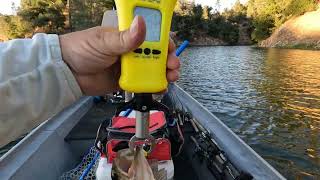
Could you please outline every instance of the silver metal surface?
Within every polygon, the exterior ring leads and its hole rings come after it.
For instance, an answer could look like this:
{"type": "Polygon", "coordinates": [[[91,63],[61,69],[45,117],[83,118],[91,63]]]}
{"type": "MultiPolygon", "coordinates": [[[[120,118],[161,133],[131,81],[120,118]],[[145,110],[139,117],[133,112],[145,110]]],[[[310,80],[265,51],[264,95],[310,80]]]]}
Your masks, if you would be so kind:
{"type": "Polygon", "coordinates": [[[20,180],[30,179],[35,180],[55,180],[59,178],[66,169],[69,169],[75,165],[77,161],[77,158],[70,148],[70,146],[63,140],[67,135],[78,123],[82,117],[86,114],[93,104],[93,98],[89,97],[84,97],[49,120],[43,123],[31,132],[21,141],[3,156],[0,159],[0,179],[3,180],[9,179],[20,180]]]}
{"type": "Polygon", "coordinates": [[[125,102],[127,102],[131,101],[133,97],[133,93],[127,92],[125,92],[125,102]]]}
{"type": "Polygon", "coordinates": [[[149,135],[149,122],[150,112],[142,112],[136,111],[136,131],[135,136],[140,139],[144,139],[148,137],[149,135]]]}
{"type": "Polygon", "coordinates": [[[212,137],[217,143],[219,147],[223,149],[226,154],[233,164],[245,171],[253,175],[254,179],[265,180],[281,180],[286,179],[276,170],[240,138],[218,118],[210,112],[202,105],[187,93],[178,86],[172,83],[169,88],[169,94],[171,98],[175,102],[181,102],[177,104],[176,103],[176,107],[185,109],[192,114],[195,119],[199,122],[202,127],[209,131],[212,137]]]}
{"type": "Polygon", "coordinates": [[[142,139],[138,138],[135,136],[132,137],[129,142],[129,148],[134,151],[138,145],[139,146],[142,147],[148,154],[151,153],[154,148],[156,144],[156,140],[152,135],[148,135],[146,138],[142,139]],[[147,150],[143,147],[145,146],[149,146],[149,148],[147,150]]]}

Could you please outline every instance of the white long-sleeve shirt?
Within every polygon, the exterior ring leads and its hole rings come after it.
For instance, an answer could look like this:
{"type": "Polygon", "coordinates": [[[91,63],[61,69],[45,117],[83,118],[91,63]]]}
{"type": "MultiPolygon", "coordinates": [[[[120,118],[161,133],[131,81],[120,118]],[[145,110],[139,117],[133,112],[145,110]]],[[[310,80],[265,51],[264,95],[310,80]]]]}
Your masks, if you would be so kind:
{"type": "Polygon", "coordinates": [[[58,35],[37,34],[31,39],[22,39],[9,41],[4,43],[0,43],[0,148],[11,141],[28,132],[38,125],[74,102],[82,96],[81,90],[68,66],[63,62],[58,35]]]}

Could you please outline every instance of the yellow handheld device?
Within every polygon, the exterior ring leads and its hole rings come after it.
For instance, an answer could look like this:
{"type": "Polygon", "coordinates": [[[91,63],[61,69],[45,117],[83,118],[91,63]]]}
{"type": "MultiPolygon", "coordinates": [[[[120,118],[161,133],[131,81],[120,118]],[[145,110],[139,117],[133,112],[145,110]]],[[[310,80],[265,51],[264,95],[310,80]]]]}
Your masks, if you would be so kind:
{"type": "Polygon", "coordinates": [[[155,93],[166,89],[168,83],[166,79],[166,64],[168,52],[169,36],[173,11],[177,0],[115,0],[118,15],[119,27],[120,32],[129,28],[135,16],[142,16],[145,20],[147,29],[146,38],[142,45],[132,52],[122,55],[121,60],[121,75],[119,83],[121,88],[126,91],[136,93],[155,93]]]}

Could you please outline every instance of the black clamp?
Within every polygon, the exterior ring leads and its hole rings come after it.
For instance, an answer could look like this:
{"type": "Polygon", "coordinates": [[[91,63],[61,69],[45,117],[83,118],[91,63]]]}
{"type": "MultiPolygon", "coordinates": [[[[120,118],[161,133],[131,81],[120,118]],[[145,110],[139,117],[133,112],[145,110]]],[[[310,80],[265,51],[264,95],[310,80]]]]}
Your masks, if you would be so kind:
{"type": "Polygon", "coordinates": [[[152,95],[153,94],[143,93],[141,94],[135,94],[134,98],[130,101],[125,103],[117,109],[115,115],[118,116],[123,111],[128,110],[126,109],[131,109],[142,112],[149,112],[152,110],[154,110],[163,111],[168,119],[170,119],[173,117],[172,113],[169,108],[165,105],[155,100],[153,100],[152,95]]]}

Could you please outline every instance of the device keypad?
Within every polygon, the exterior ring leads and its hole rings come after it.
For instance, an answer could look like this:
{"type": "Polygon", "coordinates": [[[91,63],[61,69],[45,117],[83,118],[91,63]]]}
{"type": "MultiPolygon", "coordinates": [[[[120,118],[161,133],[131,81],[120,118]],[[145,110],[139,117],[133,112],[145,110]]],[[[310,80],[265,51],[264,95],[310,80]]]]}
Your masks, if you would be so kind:
{"type": "Polygon", "coordinates": [[[140,48],[139,48],[135,50],[134,49],[134,53],[142,54],[140,53],[142,53],[142,49],[140,48]]]}
{"type": "Polygon", "coordinates": [[[147,56],[150,56],[148,55],[153,54],[154,56],[155,57],[156,57],[161,54],[161,51],[156,49],[151,50],[150,48],[143,48],[145,49],[141,48],[138,48],[133,51],[133,52],[137,54],[143,54],[147,56]]]}
{"type": "Polygon", "coordinates": [[[146,48],[145,47],[144,52],[145,55],[149,55],[151,52],[152,51],[148,48],[146,48]]]}
{"type": "Polygon", "coordinates": [[[153,51],[152,49],[152,54],[157,55],[161,54],[161,51],[159,50],[154,49],[153,51]]]}

